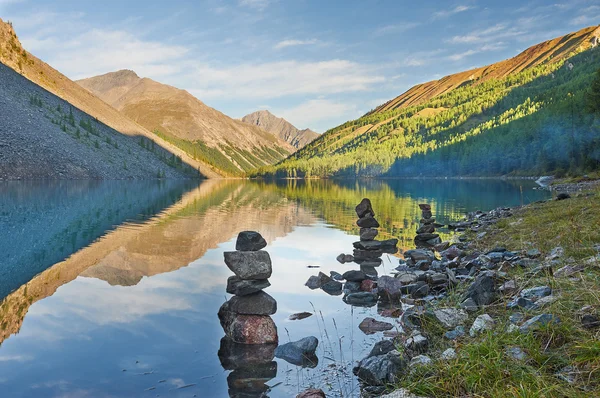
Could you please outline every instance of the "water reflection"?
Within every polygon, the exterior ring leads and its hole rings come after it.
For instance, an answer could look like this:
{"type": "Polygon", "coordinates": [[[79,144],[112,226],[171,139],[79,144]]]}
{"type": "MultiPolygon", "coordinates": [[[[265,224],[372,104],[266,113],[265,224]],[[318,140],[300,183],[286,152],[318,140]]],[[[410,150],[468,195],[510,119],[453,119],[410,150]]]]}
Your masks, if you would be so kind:
{"type": "MultiPolygon", "coordinates": [[[[351,269],[335,260],[340,252],[350,250],[359,233],[353,208],[364,196],[372,199],[381,225],[379,239],[400,237],[400,247],[411,248],[419,220],[418,202],[431,203],[436,221],[445,222],[457,219],[466,211],[521,203],[519,186],[509,182],[427,182],[401,181],[369,182],[324,181],[266,183],[229,181],[207,181],[187,192],[169,186],[159,189],[154,206],[147,204],[132,191],[125,196],[108,188],[85,189],[63,185],[60,189],[37,190],[38,199],[24,195],[20,188],[11,194],[3,187],[0,235],[4,251],[11,254],[9,267],[2,263],[2,273],[18,269],[24,280],[15,284],[0,305],[0,390],[3,396],[17,397],[94,396],[196,396],[224,397],[243,389],[273,387],[268,394],[272,398],[294,396],[302,387],[330,385],[347,392],[346,396],[356,395],[356,379],[343,371],[356,359],[362,358],[381,334],[363,336],[356,327],[366,316],[378,318],[377,308],[353,308],[319,290],[311,291],[303,284],[314,271],[306,266],[315,265],[325,273],[351,269]],[[223,251],[234,250],[234,238],[240,230],[258,230],[264,234],[274,263],[269,292],[278,302],[278,311],[273,317],[283,343],[312,335],[319,337],[318,364],[315,369],[301,368],[271,356],[271,352],[245,354],[222,341],[223,332],[215,315],[224,300],[223,287],[231,273],[223,264],[223,251]],[[60,191],[75,204],[71,210],[61,202],[56,217],[46,223],[46,232],[29,214],[44,214],[43,203],[60,196],[60,191]],[[130,218],[126,213],[156,215],[143,223],[127,223],[107,232],[113,225],[130,218]],[[256,356],[261,364],[253,375],[235,366],[256,356]],[[289,314],[312,310],[311,302],[319,315],[290,322],[289,314]],[[99,219],[91,209],[84,218],[75,214],[85,201],[104,214],[99,219]],[[100,231],[101,239],[73,240],[73,232],[83,235],[85,230],[100,231]],[[46,265],[39,269],[26,247],[34,246],[46,265]],[[92,192],[98,196],[77,200],[77,192],[92,192]],[[37,247],[27,235],[38,236],[41,243],[37,247]],[[125,208],[111,207],[114,202],[126,203],[125,208]],[[21,225],[22,231],[15,235],[16,228],[7,226],[21,225]],[[158,200],[162,197],[171,198],[172,202],[158,200]],[[229,377],[222,369],[233,370],[229,377]],[[100,225],[108,216],[111,221],[100,225]]],[[[383,254],[377,272],[382,276],[399,264],[393,254],[383,254]]],[[[524,201],[544,198],[547,193],[525,187],[524,201]]]]}

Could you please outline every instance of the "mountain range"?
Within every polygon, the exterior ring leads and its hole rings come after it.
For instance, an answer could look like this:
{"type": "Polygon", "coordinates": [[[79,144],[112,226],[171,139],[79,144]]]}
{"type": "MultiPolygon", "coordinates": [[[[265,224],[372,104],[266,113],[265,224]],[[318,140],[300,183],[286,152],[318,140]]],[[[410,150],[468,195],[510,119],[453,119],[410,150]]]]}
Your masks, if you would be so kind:
{"type": "Polygon", "coordinates": [[[295,148],[262,129],[231,118],[208,106],[186,91],[139,76],[134,72],[127,69],[77,81],[78,84],[157,136],[184,150],[194,158],[211,166],[217,171],[230,175],[239,175],[254,168],[270,164],[281,160],[295,150],[295,148]]]}
{"type": "Polygon", "coordinates": [[[291,144],[294,148],[299,149],[305,146],[319,136],[317,133],[309,129],[300,130],[286,120],[278,117],[274,115],[267,110],[260,110],[244,116],[241,120],[246,123],[257,126],[266,131],[271,133],[287,143],[291,144]]]}
{"type": "Polygon", "coordinates": [[[483,175],[536,175],[548,173],[580,172],[600,168],[600,130],[595,115],[587,111],[590,87],[600,66],[600,27],[592,26],[533,46],[514,57],[494,64],[447,76],[441,79],[417,85],[359,118],[329,130],[276,166],[263,168],[251,174],[268,177],[326,177],[333,176],[356,177],[375,177],[483,175]]]}

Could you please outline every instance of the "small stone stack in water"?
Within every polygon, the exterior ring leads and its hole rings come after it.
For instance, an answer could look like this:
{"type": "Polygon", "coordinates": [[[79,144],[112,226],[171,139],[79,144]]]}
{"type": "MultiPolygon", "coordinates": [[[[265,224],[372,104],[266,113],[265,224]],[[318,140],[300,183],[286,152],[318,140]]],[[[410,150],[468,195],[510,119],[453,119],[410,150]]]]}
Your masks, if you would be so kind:
{"type": "Polygon", "coordinates": [[[383,241],[374,240],[378,234],[379,222],[375,219],[375,215],[369,198],[365,198],[356,206],[355,210],[358,217],[357,224],[360,228],[360,240],[354,243],[354,260],[361,265],[361,269],[364,268],[368,270],[374,271],[373,267],[378,267],[381,263],[381,257],[383,253],[395,253],[397,250],[398,239],[391,239],[383,241]]]}
{"type": "Polygon", "coordinates": [[[277,306],[276,300],[262,290],[270,285],[268,280],[272,272],[272,264],[268,252],[262,250],[266,245],[266,241],[258,232],[250,231],[244,231],[239,234],[236,244],[236,251],[224,253],[225,262],[228,267],[236,275],[229,278],[227,284],[227,292],[235,296],[222,305],[218,314],[221,324],[226,334],[233,342],[243,344],[269,344],[278,342],[277,330],[275,324],[270,316],[276,312],[277,306]]]}
{"type": "Polygon", "coordinates": [[[431,247],[441,243],[439,235],[435,233],[435,220],[433,217],[431,209],[431,205],[427,204],[418,204],[422,212],[422,217],[420,221],[420,226],[418,230],[415,239],[415,244],[419,247],[431,247]]]}

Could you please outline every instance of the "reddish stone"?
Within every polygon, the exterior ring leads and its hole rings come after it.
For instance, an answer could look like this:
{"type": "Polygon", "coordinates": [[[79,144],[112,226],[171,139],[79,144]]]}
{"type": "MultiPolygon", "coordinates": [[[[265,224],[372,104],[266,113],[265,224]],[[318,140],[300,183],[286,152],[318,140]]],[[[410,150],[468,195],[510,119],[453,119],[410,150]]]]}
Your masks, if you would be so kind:
{"type": "Polygon", "coordinates": [[[366,279],[361,282],[360,290],[363,291],[367,292],[371,292],[377,287],[377,283],[375,281],[368,279],[366,279]]]}
{"type": "Polygon", "coordinates": [[[298,398],[326,398],[326,396],[324,392],[320,389],[309,389],[302,392],[295,397],[298,398]]]}
{"type": "Polygon", "coordinates": [[[235,314],[229,310],[229,302],[223,304],[218,313],[221,325],[226,335],[232,340],[237,343],[246,344],[278,344],[277,328],[270,316],[262,315],[249,315],[235,314]]]}

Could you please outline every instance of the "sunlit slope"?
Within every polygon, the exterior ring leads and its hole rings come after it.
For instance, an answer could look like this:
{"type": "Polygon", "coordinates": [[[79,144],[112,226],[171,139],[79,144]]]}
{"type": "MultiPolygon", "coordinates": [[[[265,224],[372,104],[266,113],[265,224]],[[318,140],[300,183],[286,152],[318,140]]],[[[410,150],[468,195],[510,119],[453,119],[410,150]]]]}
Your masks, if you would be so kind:
{"type": "Polygon", "coordinates": [[[204,162],[223,174],[230,175],[240,175],[253,169],[278,162],[295,150],[290,144],[259,128],[229,117],[207,105],[186,91],[146,78],[140,78],[134,71],[124,70],[77,81],[78,84],[104,100],[129,118],[155,134],[185,151],[196,160],[204,162]]]}
{"type": "Polygon", "coordinates": [[[19,41],[15,32],[10,24],[6,23],[0,19],[0,62],[19,73],[32,82],[64,100],[74,107],[79,109],[98,121],[124,135],[136,138],[137,142],[141,139],[154,142],[154,147],[158,146],[164,149],[169,155],[173,154],[181,158],[184,163],[188,164],[206,177],[217,177],[221,174],[216,172],[208,164],[197,161],[179,148],[154,134],[131,120],[103,101],[24,49],[19,41]]]}
{"type": "Polygon", "coordinates": [[[420,92],[417,86],[395,100],[360,118],[331,129],[275,167],[262,169],[257,175],[284,177],[460,175],[486,175],[543,173],[569,169],[586,170],[597,166],[600,155],[595,153],[598,135],[593,116],[586,112],[586,93],[600,64],[597,44],[600,31],[599,27],[591,27],[531,47],[515,58],[482,68],[450,76],[427,84],[433,89],[420,92]]]}

